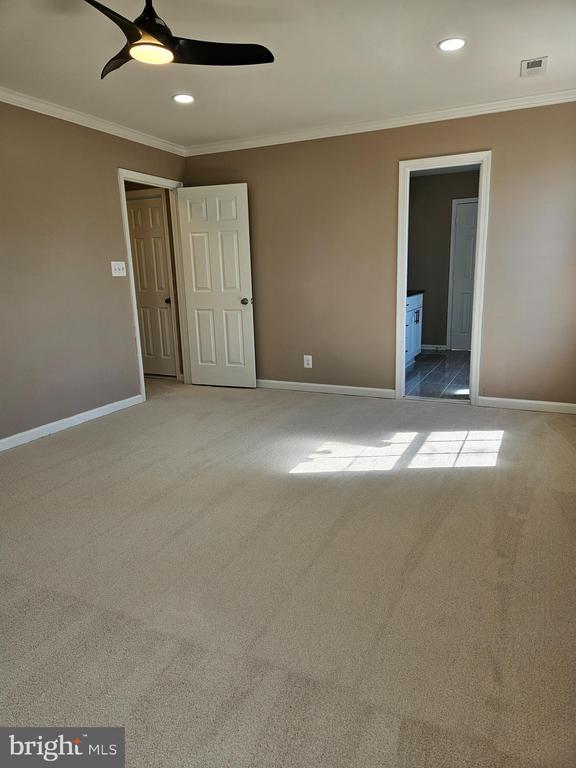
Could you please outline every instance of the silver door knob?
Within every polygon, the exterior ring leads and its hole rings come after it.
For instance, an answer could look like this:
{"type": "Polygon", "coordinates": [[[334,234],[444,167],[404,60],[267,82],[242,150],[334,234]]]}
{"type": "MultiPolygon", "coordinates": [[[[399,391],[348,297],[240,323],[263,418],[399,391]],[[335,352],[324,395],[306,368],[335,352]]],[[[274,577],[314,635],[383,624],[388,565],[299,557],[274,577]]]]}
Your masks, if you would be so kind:
{"type": "Polygon", "coordinates": [[[241,304],[244,305],[248,305],[249,303],[249,302],[248,298],[242,298],[241,300],[241,304]]]}

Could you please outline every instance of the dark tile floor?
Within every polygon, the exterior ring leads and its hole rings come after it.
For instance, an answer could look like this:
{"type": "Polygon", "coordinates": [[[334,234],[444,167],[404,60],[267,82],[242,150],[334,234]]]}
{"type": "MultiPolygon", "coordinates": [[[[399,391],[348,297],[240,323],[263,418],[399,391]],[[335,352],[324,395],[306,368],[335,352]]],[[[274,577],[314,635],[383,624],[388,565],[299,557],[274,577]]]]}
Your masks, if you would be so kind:
{"type": "Polygon", "coordinates": [[[444,352],[424,353],[420,354],[413,365],[406,369],[406,382],[405,393],[410,396],[431,397],[465,400],[469,400],[469,379],[470,353],[466,351],[450,351],[444,352]]]}

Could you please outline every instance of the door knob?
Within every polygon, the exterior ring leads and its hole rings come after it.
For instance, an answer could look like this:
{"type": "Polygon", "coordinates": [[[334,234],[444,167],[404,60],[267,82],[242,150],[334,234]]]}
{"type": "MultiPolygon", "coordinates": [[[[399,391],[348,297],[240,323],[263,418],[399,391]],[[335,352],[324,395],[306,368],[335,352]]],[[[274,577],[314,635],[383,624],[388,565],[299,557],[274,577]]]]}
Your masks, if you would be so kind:
{"type": "Polygon", "coordinates": [[[249,303],[249,302],[248,298],[242,298],[241,300],[241,304],[244,305],[248,305],[249,303]]]}
{"type": "Polygon", "coordinates": [[[165,304],[171,305],[171,299],[172,298],[169,297],[165,298],[165,304]]]}

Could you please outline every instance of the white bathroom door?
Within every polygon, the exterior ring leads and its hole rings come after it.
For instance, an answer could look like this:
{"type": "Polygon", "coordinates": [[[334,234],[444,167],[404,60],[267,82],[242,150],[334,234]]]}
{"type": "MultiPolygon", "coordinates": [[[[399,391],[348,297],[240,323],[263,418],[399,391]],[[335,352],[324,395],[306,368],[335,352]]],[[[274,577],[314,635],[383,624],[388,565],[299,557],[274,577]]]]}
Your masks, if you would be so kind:
{"type": "Polygon", "coordinates": [[[178,188],[179,215],[187,324],[190,352],[192,384],[249,387],[256,387],[254,331],[247,184],[237,184],[178,188]]]}
{"type": "Polygon", "coordinates": [[[472,317],[477,219],[478,202],[477,198],[453,200],[452,231],[452,239],[449,312],[448,323],[448,333],[449,347],[454,350],[471,350],[472,317]]]}

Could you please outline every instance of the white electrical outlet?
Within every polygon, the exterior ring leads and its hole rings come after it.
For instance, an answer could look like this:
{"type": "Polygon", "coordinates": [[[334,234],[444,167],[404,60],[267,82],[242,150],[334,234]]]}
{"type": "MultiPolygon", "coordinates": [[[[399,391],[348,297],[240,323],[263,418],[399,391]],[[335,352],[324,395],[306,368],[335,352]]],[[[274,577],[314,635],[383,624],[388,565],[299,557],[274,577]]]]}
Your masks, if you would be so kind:
{"type": "Polygon", "coordinates": [[[111,266],[112,276],[117,277],[124,277],[127,275],[126,268],[126,262],[122,261],[112,261],[111,266]]]}
{"type": "Polygon", "coordinates": [[[304,368],[311,368],[313,367],[312,360],[312,355],[305,355],[304,354],[303,359],[304,368]]]}

